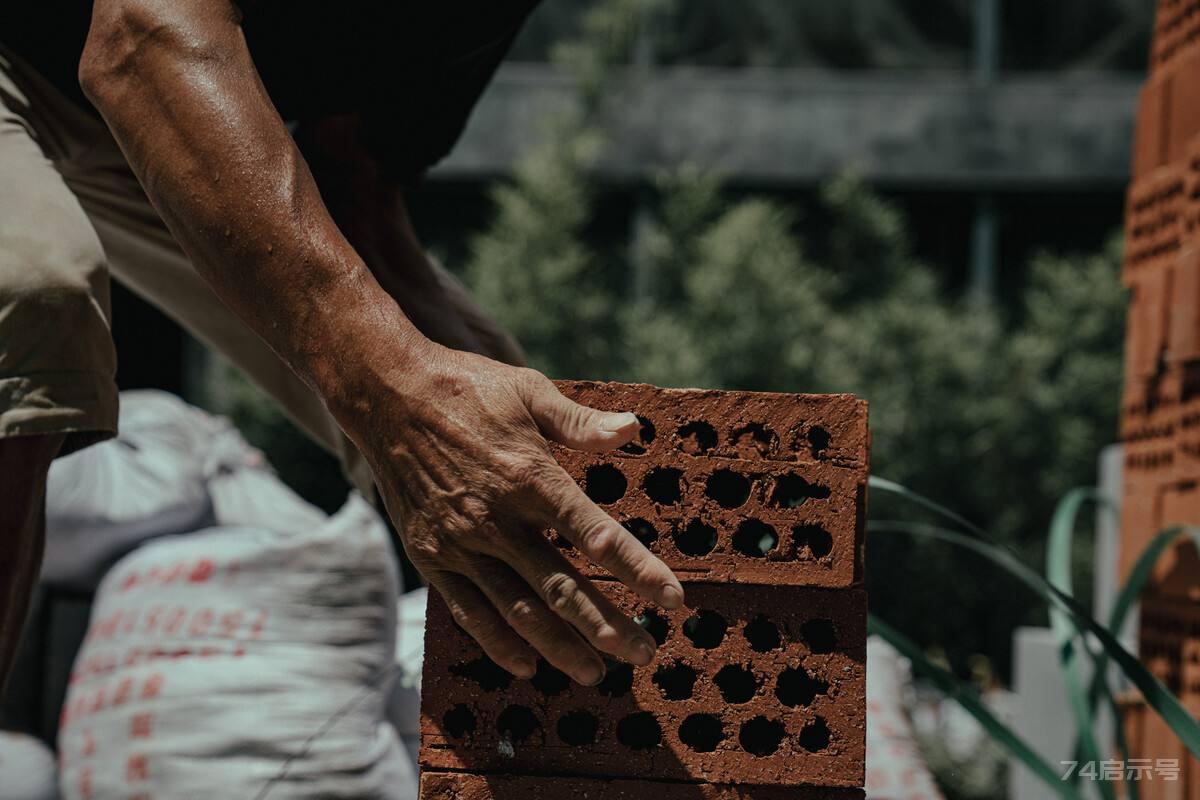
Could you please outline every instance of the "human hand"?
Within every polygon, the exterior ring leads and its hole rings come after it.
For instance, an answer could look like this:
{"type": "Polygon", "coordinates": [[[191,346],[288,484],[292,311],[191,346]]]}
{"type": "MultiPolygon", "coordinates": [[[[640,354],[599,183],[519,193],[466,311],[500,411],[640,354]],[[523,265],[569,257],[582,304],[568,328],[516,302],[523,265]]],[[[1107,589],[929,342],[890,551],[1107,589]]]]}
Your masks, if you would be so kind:
{"type": "Polygon", "coordinates": [[[350,432],[372,464],[382,496],[412,562],[445,599],[454,617],[496,663],[521,678],[534,675],[537,652],[581,684],[594,685],[604,677],[603,652],[640,666],[651,662],[656,644],[650,635],[624,615],[549,543],[541,531],[552,526],[588,557],[642,596],[671,610],[683,604],[682,587],[670,570],[629,532],[595,505],[551,456],[546,438],[578,450],[605,451],[621,446],[636,436],[639,426],[634,414],[598,412],[565,399],[543,374],[423,342],[419,369],[404,372],[371,396],[369,413],[359,415],[350,432]]]}

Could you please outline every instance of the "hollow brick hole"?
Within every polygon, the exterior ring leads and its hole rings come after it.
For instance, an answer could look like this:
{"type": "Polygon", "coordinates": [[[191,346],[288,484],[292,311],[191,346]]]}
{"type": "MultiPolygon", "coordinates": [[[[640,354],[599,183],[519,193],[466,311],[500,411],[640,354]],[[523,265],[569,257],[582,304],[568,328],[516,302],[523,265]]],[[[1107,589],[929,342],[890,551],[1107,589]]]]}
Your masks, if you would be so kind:
{"type": "Polygon", "coordinates": [[[653,524],[644,518],[634,518],[624,522],[624,527],[631,532],[638,541],[642,543],[645,547],[649,548],[657,541],[658,533],[653,524]]]}
{"type": "Polygon", "coordinates": [[[647,609],[632,620],[649,633],[659,646],[665,643],[669,635],[670,627],[668,620],[652,609],[647,609]]]}
{"type": "Polygon", "coordinates": [[[699,455],[707,452],[718,444],[718,436],[716,430],[711,424],[703,421],[694,421],[681,426],[677,431],[677,435],[680,441],[680,448],[683,452],[693,455],[699,455]]]}
{"type": "Polygon", "coordinates": [[[781,639],[778,627],[765,616],[760,614],[746,624],[743,630],[743,635],[755,652],[767,652],[781,647],[781,639]]]}
{"type": "Polygon", "coordinates": [[[709,610],[701,610],[685,621],[683,628],[684,633],[696,648],[703,649],[713,649],[719,646],[724,638],[728,625],[725,619],[719,613],[709,610]]]}
{"type": "Polygon", "coordinates": [[[714,500],[721,506],[728,509],[738,508],[746,502],[751,492],[751,481],[745,476],[731,470],[722,469],[711,474],[706,483],[705,493],[710,498],[714,500]]]}
{"type": "Polygon", "coordinates": [[[759,520],[753,519],[748,519],[740,523],[732,539],[733,549],[746,556],[761,558],[765,556],[778,545],[778,537],[773,527],[759,520]]]}
{"type": "Polygon", "coordinates": [[[485,692],[491,692],[507,689],[513,680],[513,676],[485,655],[472,661],[450,667],[450,674],[473,681],[485,692]]]}
{"type": "Polygon", "coordinates": [[[742,457],[753,457],[766,458],[776,449],[778,442],[778,437],[776,433],[763,423],[751,423],[734,431],[733,436],[735,449],[742,457]]]}
{"type": "Polygon", "coordinates": [[[794,473],[778,476],[770,501],[775,506],[785,508],[794,508],[800,506],[809,499],[824,499],[830,497],[830,490],[826,487],[811,483],[801,476],[794,473]]]}
{"type": "Polygon", "coordinates": [[[627,488],[627,482],[625,477],[618,468],[610,464],[600,464],[589,467],[585,473],[585,491],[588,497],[598,504],[612,504],[623,497],[627,488]]]}
{"type": "Polygon", "coordinates": [[[530,680],[534,688],[542,694],[548,697],[555,697],[570,688],[570,679],[562,672],[543,659],[538,659],[535,675],[530,680]]]}
{"type": "Polygon", "coordinates": [[[763,716],[757,716],[746,722],[740,727],[739,742],[745,751],[757,757],[764,757],[774,754],[778,749],[786,734],[785,727],[781,721],[769,719],[763,716]]]}
{"type": "Polygon", "coordinates": [[[445,731],[453,738],[459,739],[474,733],[477,726],[476,716],[469,706],[465,704],[458,704],[443,714],[442,724],[445,731]]]}
{"type": "Polygon", "coordinates": [[[724,699],[731,704],[739,704],[747,702],[754,696],[758,688],[758,681],[752,672],[745,667],[731,664],[724,667],[714,676],[713,681],[720,691],[724,699]]]}
{"type": "Polygon", "coordinates": [[[496,724],[497,730],[502,738],[514,744],[526,741],[541,727],[537,717],[532,710],[527,707],[519,705],[509,705],[498,715],[496,724]]]}
{"type": "Polygon", "coordinates": [[[660,505],[673,505],[678,504],[682,496],[681,482],[683,473],[678,469],[669,467],[659,467],[649,471],[643,481],[643,488],[647,496],[654,502],[660,505]]]}
{"type": "Polygon", "coordinates": [[[648,448],[653,442],[656,436],[656,430],[652,421],[638,414],[637,418],[641,426],[637,437],[620,448],[621,451],[634,455],[642,455],[646,453],[648,448]]]}
{"type": "Polygon", "coordinates": [[[683,743],[696,752],[714,752],[725,737],[724,728],[720,718],[711,714],[699,713],[688,716],[681,724],[678,732],[679,738],[683,743]]]}
{"type": "Polygon", "coordinates": [[[651,712],[637,712],[627,716],[620,721],[617,726],[617,739],[623,745],[635,751],[642,751],[651,749],[659,745],[662,739],[662,731],[658,722],[651,712]]]}
{"type": "Polygon", "coordinates": [[[836,633],[832,622],[827,619],[815,619],[804,623],[801,627],[801,634],[812,653],[817,654],[832,653],[836,647],[837,643],[836,633]]]}
{"type": "Polygon", "coordinates": [[[604,677],[596,687],[597,692],[604,696],[612,698],[619,698],[631,692],[633,681],[633,669],[631,665],[606,659],[607,670],[604,677]]]}
{"type": "Polygon", "coordinates": [[[829,688],[826,682],[812,676],[804,668],[789,668],[780,673],[777,679],[775,693],[781,704],[790,708],[801,706],[809,706],[817,696],[826,692],[829,688]]]}
{"type": "Polygon", "coordinates": [[[807,437],[809,444],[812,457],[816,459],[823,458],[829,446],[831,439],[830,433],[825,428],[818,426],[814,426],[808,432],[807,437]]]}
{"type": "Polygon", "coordinates": [[[696,557],[707,555],[715,548],[718,540],[718,535],[715,528],[698,520],[692,520],[682,529],[676,529],[673,534],[673,539],[678,550],[684,555],[696,557]]]}
{"type": "Polygon", "coordinates": [[[801,746],[810,752],[818,752],[827,748],[831,739],[830,731],[824,719],[818,717],[806,724],[799,734],[798,740],[801,746]]]}
{"type": "Polygon", "coordinates": [[[797,557],[803,559],[819,559],[828,555],[832,551],[833,542],[831,534],[818,524],[803,524],[793,528],[793,538],[797,557]]]}
{"type": "Polygon", "coordinates": [[[658,668],[652,680],[659,688],[665,699],[673,701],[689,700],[693,695],[697,674],[696,670],[684,663],[677,663],[672,665],[663,665],[658,668]]]}
{"type": "Polygon", "coordinates": [[[595,743],[600,721],[595,715],[587,711],[577,710],[565,714],[559,719],[556,727],[559,738],[568,745],[574,747],[588,746],[595,743]]]}

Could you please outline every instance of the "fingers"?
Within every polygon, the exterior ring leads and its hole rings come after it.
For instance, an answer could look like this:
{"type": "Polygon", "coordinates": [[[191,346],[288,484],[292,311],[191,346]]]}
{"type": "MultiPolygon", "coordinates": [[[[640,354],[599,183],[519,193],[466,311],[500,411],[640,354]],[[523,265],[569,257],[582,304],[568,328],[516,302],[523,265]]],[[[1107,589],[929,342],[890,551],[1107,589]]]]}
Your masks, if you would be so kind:
{"type": "Polygon", "coordinates": [[[616,413],[599,411],[574,402],[563,396],[550,380],[537,373],[532,373],[533,377],[529,382],[527,402],[531,414],[544,436],[565,446],[579,450],[598,452],[609,450],[626,444],[639,432],[640,424],[634,414],[626,412],[616,413]]]}
{"type": "Polygon", "coordinates": [[[638,666],[645,666],[653,660],[656,644],[652,636],[626,616],[586,578],[541,536],[533,533],[528,546],[514,549],[510,564],[539,595],[547,607],[576,629],[593,647],[638,666]]]}
{"type": "Polygon", "coordinates": [[[488,557],[479,557],[472,566],[470,576],[490,601],[507,625],[538,651],[553,665],[583,685],[594,686],[603,679],[605,672],[603,660],[587,642],[536,595],[527,583],[504,562],[488,557]]]}
{"type": "Polygon", "coordinates": [[[536,655],[505,621],[485,595],[466,577],[454,573],[438,572],[430,576],[430,582],[443,597],[454,619],[482,648],[495,663],[520,678],[532,678],[536,671],[536,655]]]}
{"type": "Polygon", "coordinates": [[[675,609],[683,605],[683,591],[681,585],[670,569],[628,531],[595,505],[563,470],[555,465],[555,470],[548,470],[537,487],[548,527],[554,527],[592,561],[607,570],[637,593],[667,609],[675,609]]]}

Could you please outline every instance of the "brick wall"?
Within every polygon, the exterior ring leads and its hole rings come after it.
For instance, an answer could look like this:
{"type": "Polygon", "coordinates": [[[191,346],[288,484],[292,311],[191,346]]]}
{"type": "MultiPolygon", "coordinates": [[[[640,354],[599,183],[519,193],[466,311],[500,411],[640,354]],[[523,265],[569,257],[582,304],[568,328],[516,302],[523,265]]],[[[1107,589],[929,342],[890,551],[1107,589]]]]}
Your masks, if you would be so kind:
{"type": "MultiPolygon", "coordinates": [[[[1121,577],[1123,581],[1147,543],[1163,528],[1180,524],[1200,525],[1200,3],[1195,0],[1159,0],[1148,78],[1140,96],[1132,168],[1126,213],[1126,253],[1122,279],[1131,291],[1126,341],[1126,379],[1122,402],[1121,436],[1124,443],[1124,484],[1121,514],[1121,577]]],[[[1139,646],[1142,660],[1195,713],[1200,712],[1200,682],[1194,674],[1200,657],[1200,560],[1190,544],[1180,543],[1162,557],[1143,599],[1139,646]]],[[[1189,756],[1164,724],[1135,698],[1127,702],[1126,726],[1132,735],[1132,757],[1179,760],[1184,772],[1179,781],[1140,784],[1143,798],[1185,797],[1200,800],[1200,763],[1189,756]]]]}

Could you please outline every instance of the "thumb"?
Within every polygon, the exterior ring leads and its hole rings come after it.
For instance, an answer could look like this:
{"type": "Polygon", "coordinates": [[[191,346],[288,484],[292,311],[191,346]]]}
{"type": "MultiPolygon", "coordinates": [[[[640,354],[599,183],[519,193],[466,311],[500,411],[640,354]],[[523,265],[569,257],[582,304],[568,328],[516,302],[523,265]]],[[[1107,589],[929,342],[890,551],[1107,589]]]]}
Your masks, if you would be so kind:
{"type": "Polygon", "coordinates": [[[600,452],[620,447],[634,438],[640,429],[640,423],[632,412],[604,412],[574,402],[563,396],[549,379],[539,375],[529,399],[529,409],[533,419],[547,438],[573,449],[600,452]]]}

